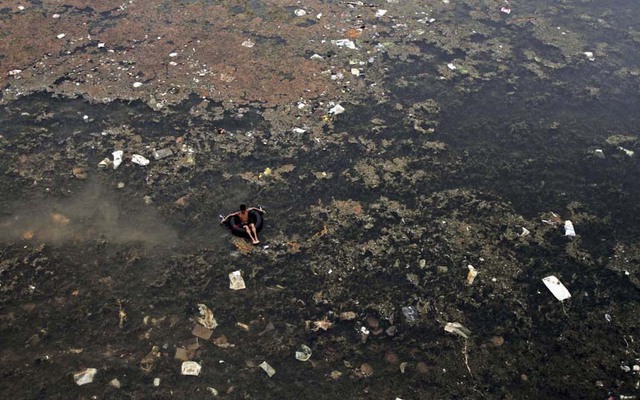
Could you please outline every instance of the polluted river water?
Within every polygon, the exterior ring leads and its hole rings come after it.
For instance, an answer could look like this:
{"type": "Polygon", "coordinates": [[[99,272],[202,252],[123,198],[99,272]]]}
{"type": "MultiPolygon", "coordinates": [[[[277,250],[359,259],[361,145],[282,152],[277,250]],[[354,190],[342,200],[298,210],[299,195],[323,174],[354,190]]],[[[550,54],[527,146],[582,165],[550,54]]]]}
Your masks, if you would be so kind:
{"type": "Polygon", "coordinates": [[[640,187],[638,183],[639,31],[640,6],[631,1],[529,2],[497,0],[379,1],[130,1],[118,5],[105,1],[72,0],[59,2],[0,2],[0,184],[0,391],[6,399],[333,398],[366,399],[637,399],[640,395],[640,187]],[[256,247],[218,224],[218,215],[234,212],[240,203],[264,207],[264,225],[256,247]]]}

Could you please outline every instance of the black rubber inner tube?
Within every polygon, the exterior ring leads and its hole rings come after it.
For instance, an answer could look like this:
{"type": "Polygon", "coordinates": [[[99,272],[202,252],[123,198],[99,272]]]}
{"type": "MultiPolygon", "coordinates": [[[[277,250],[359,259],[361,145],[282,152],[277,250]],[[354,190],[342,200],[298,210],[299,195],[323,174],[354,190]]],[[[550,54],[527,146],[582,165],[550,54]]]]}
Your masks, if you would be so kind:
{"type": "MultiPolygon", "coordinates": [[[[246,238],[250,238],[249,236],[241,224],[238,216],[234,216],[229,219],[227,224],[232,233],[237,236],[246,238]]],[[[259,211],[251,210],[249,213],[249,222],[255,224],[256,232],[260,232],[263,226],[263,220],[262,215],[259,211]]]]}

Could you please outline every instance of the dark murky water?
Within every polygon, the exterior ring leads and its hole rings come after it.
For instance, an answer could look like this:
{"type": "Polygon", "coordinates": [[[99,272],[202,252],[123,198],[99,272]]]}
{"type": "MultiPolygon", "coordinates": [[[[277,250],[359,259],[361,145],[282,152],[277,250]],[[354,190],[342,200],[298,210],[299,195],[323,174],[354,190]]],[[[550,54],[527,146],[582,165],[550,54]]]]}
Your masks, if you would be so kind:
{"type": "MultiPolygon", "coordinates": [[[[417,62],[393,64],[388,80],[391,101],[381,105],[352,107],[336,120],[335,131],[371,138],[372,118],[384,118],[385,126],[372,141],[395,140],[395,145],[369,152],[363,142],[327,143],[326,150],[302,153],[300,159],[281,159],[278,152],[259,144],[249,156],[225,152],[213,137],[193,134],[223,128],[243,138],[251,130],[268,138],[270,127],[255,109],[239,120],[229,113],[214,123],[187,114],[199,100],[193,98],[162,116],[138,102],[97,105],[40,94],[25,97],[0,110],[3,140],[2,183],[3,256],[1,308],[3,381],[8,398],[65,398],[66,391],[77,390],[69,374],[86,367],[100,368],[95,385],[75,398],[166,398],[209,397],[206,386],[228,391],[231,398],[336,398],[536,398],[606,398],[608,393],[633,395],[639,391],[619,363],[638,364],[637,289],[623,276],[604,268],[618,242],[637,242],[640,223],[637,140],[624,147],[637,153],[630,158],[605,141],[612,134],[637,135],[640,100],[635,77],[621,78],[593,63],[581,69],[553,71],[544,83],[514,64],[510,74],[521,77],[516,85],[506,81],[485,83],[476,93],[462,94],[435,78],[413,83],[411,77],[434,66],[417,62]],[[422,293],[408,282],[404,271],[392,265],[416,263],[414,251],[378,257],[364,252],[355,260],[340,246],[385,234],[383,220],[364,234],[361,225],[338,233],[325,246],[286,255],[286,241],[296,242],[323,229],[310,207],[348,199],[370,206],[385,197],[415,210],[432,194],[450,189],[470,189],[512,206],[515,213],[535,221],[545,211],[565,212],[573,201],[594,217],[576,228],[595,265],[587,268],[565,254],[565,237],[547,235],[548,247],[515,251],[512,259],[527,267],[511,282],[529,301],[518,311],[500,300],[479,310],[475,306],[498,294],[484,288],[455,304],[476,335],[468,358],[480,375],[467,375],[461,355],[461,342],[443,339],[440,325],[427,322],[417,325],[405,324],[396,309],[395,322],[402,334],[360,342],[359,325],[338,324],[326,333],[303,330],[303,322],[354,308],[385,321],[375,304],[385,295],[397,306],[430,301],[431,318],[440,318],[439,307],[465,288],[447,288],[435,273],[424,278],[422,293]],[[196,167],[182,179],[149,186],[147,172],[124,165],[117,170],[94,170],[108,147],[82,147],[106,129],[126,125],[147,143],[166,136],[184,136],[200,146],[196,167]],[[196,303],[209,304],[220,324],[214,336],[225,335],[236,347],[232,350],[209,346],[197,357],[207,372],[204,380],[182,380],[172,353],[189,339],[196,303]],[[238,254],[227,232],[217,226],[217,215],[233,210],[241,201],[268,206],[263,239],[282,255],[268,256],[270,249],[238,254]],[[381,161],[410,156],[410,169],[436,171],[431,178],[402,186],[386,183],[363,190],[362,182],[346,179],[344,173],[366,157],[381,161]],[[363,267],[363,279],[343,283],[342,305],[312,300],[318,290],[334,291],[326,276],[312,272],[324,261],[316,252],[339,265],[363,267]],[[394,104],[407,105],[436,98],[441,108],[437,132],[431,138],[408,128],[394,104]],[[566,318],[539,283],[541,275],[562,274],[575,296],[566,305],[566,318]],[[239,178],[240,173],[286,163],[297,165],[291,176],[262,187],[239,178]],[[85,158],[90,171],[87,180],[74,180],[64,158],[35,161],[69,145],[85,158]],[[447,143],[449,156],[436,165],[421,153],[419,145],[430,139],[447,143]],[[376,370],[371,378],[330,379],[331,370],[356,370],[364,360],[376,370]],[[432,369],[425,375],[411,367],[402,375],[397,364],[383,359],[391,351],[410,363],[425,362],[432,369]],[[157,360],[151,373],[142,373],[138,363],[155,344],[166,354],[157,360]],[[248,284],[247,291],[229,292],[227,273],[240,268],[248,284]],[[291,354],[300,342],[314,348],[314,363],[298,363],[291,354]],[[489,352],[485,341],[502,325],[507,344],[489,352]],[[46,175],[39,184],[19,170],[32,162],[46,175]],[[278,371],[271,380],[254,366],[267,359],[278,371]],[[60,227],[47,220],[52,213],[61,213],[73,221],[60,227]],[[118,327],[118,298],[129,315],[124,327],[118,327]],[[580,95],[589,83],[601,87],[600,96],[580,95]],[[335,174],[336,179],[315,180],[316,170],[335,174]],[[27,230],[36,231],[36,241],[24,241],[20,236],[27,230]],[[395,85],[400,76],[414,84],[408,90],[395,85]],[[106,385],[116,376],[124,384],[118,391],[106,385]],[[189,194],[189,206],[173,206],[176,199],[189,194]],[[236,321],[252,325],[248,333],[236,327],[236,321]],[[604,160],[592,155],[597,148],[606,150],[604,160]],[[612,312],[615,322],[607,324],[603,314],[612,312]],[[152,387],[153,377],[161,377],[161,387],[152,387]],[[368,264],[382,266],[379,273],[367,269],[368,264]],[[145,205],[144,196],[153,196],[153,204],[145,205]],[[144,323],[145,316],[161,321],[144,323]]],[[[458,209],[425,210],[423,218],[405,224],[437,224],[441,215],[456,214],[458,209]]],[[[437,254],[426,237],[417,237],[421,252],[437,254]]],[[[637,13],[635,3],[611,2],[611,7],[637,13]]],[[[638,63],[636,53],[629,51],[618,62],[638,63]]],[[[628,11],[610,18],[631,24],[628,11]]],[[[183,170],[167,168],[159,174],[181,174],[183,170]]],[[[477,260],[477,254],[466,254],[464,260],[477,260]]],[[[584,32],[596,39],[598,31],[584,32]]],[[[552,59],[543,47],[538,52],[552,59]]]]}

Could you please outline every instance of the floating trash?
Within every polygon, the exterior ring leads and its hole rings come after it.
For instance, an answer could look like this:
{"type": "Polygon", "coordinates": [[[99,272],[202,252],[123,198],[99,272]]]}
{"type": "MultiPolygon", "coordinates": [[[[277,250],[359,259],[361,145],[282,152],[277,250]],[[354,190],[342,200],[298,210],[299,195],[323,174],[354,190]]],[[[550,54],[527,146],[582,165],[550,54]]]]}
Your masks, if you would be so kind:
{"type": "Polygon", "coordinates": [[[466,339],[468,339],[469,335],[471,334],[470,330],[465,327],[461,324],[457,322],[450,322],[445,325],[444,330],[447,332],[456,334],[466,339]]]}
{"type": "Polygon", "coordinates": [[[182,375],[193,376],[199,376],[199,375],[201,371],[201,365],[196,362],[192,361],[184,361],[182,364],[181,369],[181,373],[182,375]]]}
{"type": "Polygon", "coordinates": [[[468,267],[469,271],[467,275],[466,282],[465,282],[467,286],[471,285],[474,281],[478,273],[478,272],[472,265],[468,265],[468,267]]]}
{"type": "Polygon", "coordinates": [[[272,377],[276,372],[274,368],[269,365],[266,361],[263,361],[259,366],[266,372],[269,377],[272,377]]]}
{"type": "Polygon", "coordinates": [[[246,287],[245,283],[242,277],[241,272],[242,271],[239,270],[229,273],[230,287],[230,289],[234,290],[238,290],[245,289],[246,287]]]}
{"type": "Polygon", "coordinates": [[[155,160],[159,160],[173,155],[174,154],[171,148],[164,148],[159,150],[154,150],[152,154],[155,160]]]}
{"type": "Polygon", "coordinates": [[[211,329],[215,329],[217,326],[217,322],[214,317],[212,312],[206,305],[202,304],[198,304],[199,311],[201,316],[197,318],[197,322],[204,326],[206,328],[211,329]]]}
{"type": "Polygon", "coordinates": [[[566,220],[565,222],[564,220],[565,236],[573,237],[576,236],[576,233],[573,225],[571,221],[570,220],[566,220]]]}
{"type": "Polygon", "coordinates": [[[300,361],[305,362],[309,360],[312,354],[312,350],[306,345],[302,344],[295,354],[296,359],[300,361]]]}
{"type": "Polygon", "coordinates": [[[88,368],[83,371],[76,373],[73,375],[75,383],[79,386],[81,386],[92,382],[97,372],[97,369],[93,368],[88,368]]]}
{"type": "Polygon", "coordinates": [[[341,39],[332,41],[332,42],[339,47],[346,47],[352,49],[356,49],[355,43],[352,40],[348,39],[341,39]]]}
{"type": "Polygon", "coordinates": [[[418,320],[418,312],[416,308],[412,306],[406,306],[401,308],[402,312],[408,323],[412,323],[418,320]]]}
{"type": "Polygon", "coordinates": [[[98,165],[99,168],[105,168],[109,167],[112,163],[112,161],[108,158],[104,158],[98,165]]]}
{"type": "Polygon", "coordinates": [[[548,276],[542,279],[542,280],[545,285],[560,302],[571,297],[571,295],[567,288],[554,276],[548,276]]]}
{"type": "Polygon", "coordinates": [[[330,114],[337,115],[342,113],[346,110],[339,104],[336,105],[330,109],[328,113],[330,114]]]}
{"type": "Polygon", "coordinates": [[[118,168],[118,166],[122,163],[123,151],[121,150],[117,150],[112,153],[113,157],[113,166],[114,170],[118,168]]]}

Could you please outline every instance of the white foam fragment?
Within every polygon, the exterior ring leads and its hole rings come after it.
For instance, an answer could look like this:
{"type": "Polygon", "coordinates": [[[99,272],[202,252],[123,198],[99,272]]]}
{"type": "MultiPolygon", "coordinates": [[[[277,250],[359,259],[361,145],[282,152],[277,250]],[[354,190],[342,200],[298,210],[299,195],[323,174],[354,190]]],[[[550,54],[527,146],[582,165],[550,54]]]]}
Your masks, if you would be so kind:
{"type": "Polygon", "coordinates": [[[558,300],[562,301],[571,297],[571,295],[567,288],[554,276],[548,276],[542,279],[542,280],[545,285],[558,300]]]}
{"type": "Polygon", "coordinates": [[[576,236],[576,233],[573,225],[571,221],[570,220],[566,220],[564,223],[565,232],[565,236],[569,236],[571,237],[576,236]]]}

